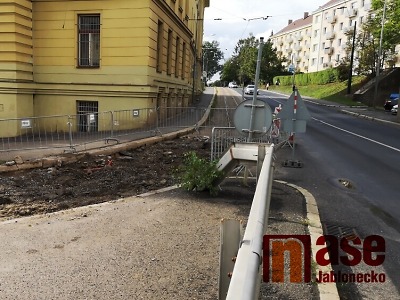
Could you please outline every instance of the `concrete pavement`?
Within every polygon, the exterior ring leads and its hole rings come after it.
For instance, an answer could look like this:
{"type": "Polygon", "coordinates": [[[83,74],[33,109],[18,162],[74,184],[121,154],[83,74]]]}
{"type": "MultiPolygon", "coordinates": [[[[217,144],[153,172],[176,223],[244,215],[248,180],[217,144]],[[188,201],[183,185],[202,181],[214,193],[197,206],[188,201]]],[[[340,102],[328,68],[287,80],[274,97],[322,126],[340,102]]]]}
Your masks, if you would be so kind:
{"type": "MultiPolygon", "coordinates": [[[[48,214],[10,220],[0,223],[0,234],[2,241],[0,245],[0,299],[6,299],[154,299],[216,299],[218,288],[219,223],[222,218],[247,219],[255,186],[250,178],[248,186],[243,186],[242,181],[237,179],[228,179],[222,183],[220,195],[212,199],[207,193],[192,194],[173,187],[135,197],[48,214]]],[[[322,234],[317,207],[310,194],[298,187],[281,182],[274,182],[273,187],[268,232],[272,234],[322,234]]],[[[318,299],[318,292],[313,284],[265,284],[261,286],[261,299],[268,299],[272,295],[283,298],[288,293],[297,299],[318,299]]],[[[335,285],[320,285],[320,299],[338,299],[335,285]]]]}
{"type": "MultiPolygon", "coordinates": [[[[219,228],[219,219],[224,218],[247,218],[255,186],[245,187],[238,180],[228,180],[222,186],[220,197],[212,198],[204,195],[194,196],[173,187],[158,192],[101,204],[55,213],[11,220],[0,223],[0,233],[2,240],[0,247],[0,298],[7,299],[215,299],[217,287],[219,228]],[[208,263],[201,259],[207,257],[208,263]]],[[[311,194],[300,187],[284,182],[274,182],[268,233],[273,234],[310,234],[312,241],[323,234],[316,202],[311,194]]],[[[339,299],[335,284],[319,284],[315,286],[289,284],[262,284],[260,299],[266,299],[270,296],[289,295],[297,299],[310,299],[319,297],[323,299],[339,299]]],[[[358,116],[366,116],[392,123],[389,114],[361,108],[340,108],[358,116]]],[[[199,98],[197,105],[207,107],[213,97],[212,93],[208,92],[199,98]]]]}

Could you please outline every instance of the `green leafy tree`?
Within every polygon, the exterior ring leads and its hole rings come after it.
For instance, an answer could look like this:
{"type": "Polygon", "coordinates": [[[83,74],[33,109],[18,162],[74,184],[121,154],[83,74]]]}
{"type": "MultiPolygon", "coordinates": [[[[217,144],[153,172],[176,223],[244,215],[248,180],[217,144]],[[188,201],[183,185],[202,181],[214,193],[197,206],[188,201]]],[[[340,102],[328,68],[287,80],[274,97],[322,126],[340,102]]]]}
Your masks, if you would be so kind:
{"type": "Polygon", "coordinates": [[[263,48],[262,57],[262,61],[260,71],[260,78],[265,82],[273,83],[273,78],[278,75],[285,73],[285,68],[283,64],[286,58],[278,56],[276,48],[273,48],[273,44],[269,38],[264,44],[263,48]]]}
{"type": "Polygon", "coordinates": [[[220,62],[224,57],[224,55],[222,51],[221,51],[219,47],[219,43],[217,41],[213,41],[211,42],[205,41],[202,48],[203,52],[203,70],[207,72],[207,78],[210,78],[222,70],[222,66],[220,62]]]}
{"type": "MultiPolygon", "coordinates": [[[[355,47],[359,53],[355,59],[357,67],[355,70],[357,74],[362,75],[368,75],[375,74],[376,70],[376,61],[377,55],[376,57],[377,46],[371,34],[367,31],[362,31],[356,38],[355,47]]],[[[348,51],[350,53],[351,49],[350,47],[348,51]]]]}
{"type": "MultiPolygon", "coordinates": [[[[358,34],[356,40],[357,40],[355,48],[358,53],[358,74],[370,74],[375,75],[376,69],[378,62],[382,25],[382,21],[384,10],[384,0],[372,0],[372,6],[374,13],[363,23],[361,33],[358,34]]],[[[400,4],[399,0],[386,0],[386,5],[385,16],[383,24],[382,41],[380,67],[386,66],[393,67],[396,62],[396,45],[400,44],[400,4]]]]}
{"type": "MultiPolygon", "coordinates": [[[[254,82],[256,70],[259,45],[260,42],[251,34],[248,38],[239,40],[235,47],[233,56],[225,64],[223,68],[222,77],[220,77],[224,80],[230,81],[234,80],[246,84],[254,82]]],[[[260,68],[260,81],[269,82],[271,83],[274,76],[282,74],[284,70],[283,62],[284,58],[278,57],[276,49],[274,49],[270,40],[269,39],[264,43],[260,68]]]]}
{"type": "Polygon", "coordinates": [[[220,77],[221,81],[228,82],[234,81],[237,82],[241,82],[239,75],[237,71],[239,67],[239,65],[236,57],[232,57],[227,60],[223,66],[222,72],[220,77]]]}
{"type": "Polygon", "coordinates": [[[244,84],[254,81],[256,69],[257,59],[258,50],[257,49],[259,43],[251,33],[248,38],[244,39],[240,39],[235,47],[234,52],[234,56],[237,56],[237,62],[239,66],[238,72],[238,76],[244,84]]]}

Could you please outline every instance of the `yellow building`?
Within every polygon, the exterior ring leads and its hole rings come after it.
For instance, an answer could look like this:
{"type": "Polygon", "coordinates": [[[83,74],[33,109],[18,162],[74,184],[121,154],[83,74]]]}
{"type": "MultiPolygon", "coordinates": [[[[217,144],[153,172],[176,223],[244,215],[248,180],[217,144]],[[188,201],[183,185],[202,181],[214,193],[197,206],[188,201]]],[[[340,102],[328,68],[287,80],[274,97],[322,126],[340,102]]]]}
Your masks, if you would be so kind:
{"type": "MultiPolygon", "coordinates": [[[[105,111],[128,110],[144,108],[161,108],[190,105],[193,94],[198,93],[201,86],[200,62],[203,31],[203,21],[204,9],[209,6],[209,0],[104,0],[100,1],[56,0],[0,0],[0,119],[21,118],[55,115],[77,115],[94,114],[105,111]]],[[[86,119],[76,120],[76,130],[85,130],[86,119]]]]}

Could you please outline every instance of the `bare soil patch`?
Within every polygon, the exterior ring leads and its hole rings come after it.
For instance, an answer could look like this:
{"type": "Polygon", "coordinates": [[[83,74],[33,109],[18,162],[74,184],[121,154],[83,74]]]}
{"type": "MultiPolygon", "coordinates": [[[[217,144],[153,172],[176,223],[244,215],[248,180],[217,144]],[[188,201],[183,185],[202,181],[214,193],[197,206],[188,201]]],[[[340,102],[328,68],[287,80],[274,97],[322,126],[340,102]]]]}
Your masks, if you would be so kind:
{"type": "Polygon", "coordinates": [[[183,162],[185,154],[193,150],[201,157],[210,157],[210,145],[207,138],[193,135],[138,148],[116,153],[110,156],[95,156],[87,155],[76,163],[45,169],[36,169],[4,173],[0,174],[0,219],[6,219],[23,216],[52,212],[70,208],[103,202],[136,195],[155,190],[175,184],[173,176],[174,172],[183,162]]]}

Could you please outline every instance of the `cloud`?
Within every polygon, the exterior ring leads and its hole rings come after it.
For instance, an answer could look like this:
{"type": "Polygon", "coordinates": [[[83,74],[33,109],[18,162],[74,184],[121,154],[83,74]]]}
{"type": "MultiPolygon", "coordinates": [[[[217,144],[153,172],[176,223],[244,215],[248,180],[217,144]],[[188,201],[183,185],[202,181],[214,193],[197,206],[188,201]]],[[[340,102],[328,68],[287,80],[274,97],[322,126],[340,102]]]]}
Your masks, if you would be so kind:
{"type": "Polygon", "coordinates": [[[296,1],[298,0],[250,0],[246,1],[240,0],[210,0],[210,7],[205,9],[204,24],[204,41],[218,41],[221,49],[225,54],[226,59],[232,55],[234,48],[240,39],[248,38],[251,32],[257,38],[263,36],[265,40],[270,36],[272,29],[275,33],[287,25],[289,19],[295,20],[302,18],[305,12],[312,12],[325,3],[318,0],[296,1]],[[272,16],[265,20],[255,18],[262,17],[272,16]],[[217,22],[216,18],[222,19],[217,22]]]}

